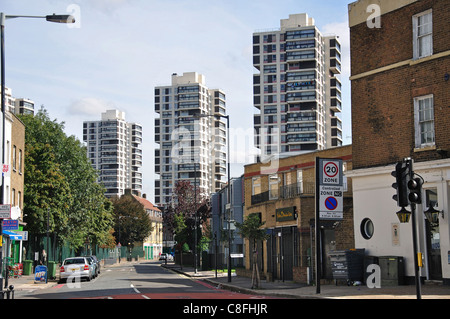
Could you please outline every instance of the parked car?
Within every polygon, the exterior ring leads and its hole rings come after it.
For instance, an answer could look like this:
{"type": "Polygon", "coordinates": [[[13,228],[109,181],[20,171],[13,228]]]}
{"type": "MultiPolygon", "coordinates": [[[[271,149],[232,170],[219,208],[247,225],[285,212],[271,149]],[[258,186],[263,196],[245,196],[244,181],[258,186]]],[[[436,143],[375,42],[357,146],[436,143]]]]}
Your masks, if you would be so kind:
{"type": "Polygon", "coordinates": [[[165,260],[169,257],[166,257],[169,255],[165,253],[161,253],[160,257],[159,258],[160,262],[161,260],[165,260]]]}
{"type": "Polygon", "coordinates": [[[93,265],[95,268],[95,273],[94,277],[97,277],[101,270],[101,267],[100,262],[95,255],[86,256],[86,258],[88,258],[92,261],[93,265]]]}
{"type": "Polygon", "coordinates": [[[173,256],[170,254],[164,253],[163,252],[160,256],[159,260],[162,260],[173,261],[173,256]]]}
{"type": "Polygon", "coordinates": [[[85,256],[85,259],[86,257],[88,261],[90,266],[93,270],[93,276],[94,278],[98,276],[98,266],[95,261],[93,257],[91,256],[85,256]]]}
{"type": "Polygon", "coordinates": [[[101,264],[99,259],[98,261],[98,258],[94,255],[90,256],[93,258],[96,263],[98,270],[98,275],[101,271],[101,264]]]}
{"type": "Polygon", "coordinates": [[[81,278],[79,279],[86,278],[89,282],[93,278],[95,270],[93,263],[86,257],[72,257],[70,258],[66,258],[63,262],[60,268],[60,281],[66,280],[69,278],[81,278]]]}

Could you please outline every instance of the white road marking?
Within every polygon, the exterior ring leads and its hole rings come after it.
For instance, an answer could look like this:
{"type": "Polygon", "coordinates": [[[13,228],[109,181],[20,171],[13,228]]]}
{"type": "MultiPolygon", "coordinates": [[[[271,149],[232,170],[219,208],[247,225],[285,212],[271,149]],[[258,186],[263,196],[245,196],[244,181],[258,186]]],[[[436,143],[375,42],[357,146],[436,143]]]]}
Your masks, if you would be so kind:
{"type": "Polygon", "coordinates": [[[131,289],[132,287],[134,291],[138,294],[140,294],[140,291],[136,288],[135,288],[133,284],[129,285],[131,286],[131,289]]]}

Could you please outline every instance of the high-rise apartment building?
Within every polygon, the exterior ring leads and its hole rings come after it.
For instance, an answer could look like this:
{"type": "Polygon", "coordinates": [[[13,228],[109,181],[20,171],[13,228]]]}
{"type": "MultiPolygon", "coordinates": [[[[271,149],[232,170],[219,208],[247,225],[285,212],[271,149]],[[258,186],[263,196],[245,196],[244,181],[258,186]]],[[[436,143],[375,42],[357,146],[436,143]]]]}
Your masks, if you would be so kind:
{"type": "Polygon", "coordinates": [[[254,115],[255,141],[255,146],[261,150],[261,156],[291,152],[298,152],[324,149],[330,147],[342,145],[342,121],[337,115],[341,110],[341,83],[337,76],[341,69],[341,52],[340,43],[337,36],[323,36],[314,23],[314,19],[303,13],[292,15],[287,19],[281,20],[280,29],[271,31],[257,32],[253,34],[253,65],[260,72],[254,75],[254,106],[261,111],[254,115]]]}
{"type": "MultiPolygon", "coordinates": [[[[34,115],[34,103],[32,100],[25,98],[17,98],[12,96],[12,89],[7,87],[5,88],[6,110],[12,113],[17,115],[22,114],[29,114],[34,115]]],[[[1,88],[0,91],[1,93],[1,88]]]]}
{"type": "Polygon", "coordinates": [[[86,142],[87,150],[87,154],[94,168],[98,170],[99,174],[99,182],[103,183],[106,188],[106,197],[120,196],[124,194],[126,189],[131,189],[132,194],[139,196],[142,190],[142,173],[139,171],[142,166],[142,150],[140,146],[142,143],[142,125],[135,123],[127,123],[125,120],[125,113],[117,110],[108,110],[102,114],[101,121],[85,121],[83,124],[83,141],[86,142]]]}
{"type": "Polygon", "coordinates": [[[155,111],[160,115],[155,120],[155,142],[160,146],[155,151],[155,173],[161,175],[155,181],[155,203],[159,206],[163,206],[172,202],[172,194],[177,180],[188,180],[196,187],[198,194],[208,195],[219,190],[222,186],[226,173],[226,123],[223,117],[226,113],[225,93],[218,89],[209,89],[206,84],[204,75],[193,72],[189,72],[182,75],[172,74],[172,84],[168,86],[159,86],[155,88],[155,111]]]}

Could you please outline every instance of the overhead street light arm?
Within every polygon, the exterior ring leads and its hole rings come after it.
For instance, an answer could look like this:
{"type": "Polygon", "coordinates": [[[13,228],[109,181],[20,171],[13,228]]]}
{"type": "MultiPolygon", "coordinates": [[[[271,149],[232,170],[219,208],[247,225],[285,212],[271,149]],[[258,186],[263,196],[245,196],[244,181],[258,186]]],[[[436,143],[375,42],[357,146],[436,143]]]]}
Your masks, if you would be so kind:
{"type": "Polygon", "coordinates": [[[65,23],[69,24],[71,23],[75,23],[75,17],[71,15],[57,15],[55,14],[43,16],[22,15],[6,15],[3,13],[1,13],[1,25],[4,26],[5,20],[9,19],[22,18],[38,18],[45,19],[50,22],[61,23],[65,23]]]}

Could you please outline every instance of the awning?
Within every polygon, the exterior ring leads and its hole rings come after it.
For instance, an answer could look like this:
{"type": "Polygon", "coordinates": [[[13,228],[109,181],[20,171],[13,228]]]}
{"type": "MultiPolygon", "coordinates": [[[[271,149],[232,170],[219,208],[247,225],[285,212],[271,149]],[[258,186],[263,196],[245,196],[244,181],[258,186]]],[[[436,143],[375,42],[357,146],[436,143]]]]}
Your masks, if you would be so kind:
{"type": "Polygon", "coordinates": [[[3,230],[3,236],[7,236],[12,240],[23,240],[23,239],[22,235],[16,233],[11,231],[5,230],[3,230]]]}

